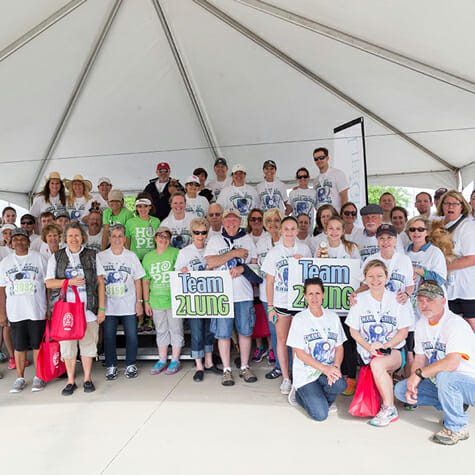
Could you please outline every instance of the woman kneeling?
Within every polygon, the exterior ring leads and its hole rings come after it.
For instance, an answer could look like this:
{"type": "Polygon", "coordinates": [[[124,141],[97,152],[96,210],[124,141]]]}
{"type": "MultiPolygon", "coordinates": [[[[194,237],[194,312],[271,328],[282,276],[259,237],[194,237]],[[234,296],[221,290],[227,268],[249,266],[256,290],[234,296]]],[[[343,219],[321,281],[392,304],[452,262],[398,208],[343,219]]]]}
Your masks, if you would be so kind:
{"type": "Polygon", "coordinates": [[[317,278],[305,279],[304,286],[304,294],[309,308],[297,314],[293,319],[286,344],[294,349],[293,378],[293,386],[289,396],[289,403],[293,405],[300,404],[307,412],[311,418],[320,421],[326,420],[329,412],[336,412],[335,400],[337,396],[346,389],[346,382],[341,373],[340,366],[344,355],[343,344],[346,339],[339,317],[335,312],[321,308],[324,295],[324,288],[321,279],[317,278]]]}

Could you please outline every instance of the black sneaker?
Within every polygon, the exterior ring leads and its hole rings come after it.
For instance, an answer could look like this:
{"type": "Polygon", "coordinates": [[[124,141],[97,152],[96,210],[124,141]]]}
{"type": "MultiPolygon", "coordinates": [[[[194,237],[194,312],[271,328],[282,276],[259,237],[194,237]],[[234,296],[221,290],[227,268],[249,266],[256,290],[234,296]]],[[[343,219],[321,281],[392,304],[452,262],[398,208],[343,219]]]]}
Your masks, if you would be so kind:
{"type": "Polygon", "coordinates": [[[91,393],[95,391],[95,387],[92,381],[85,381],[83,385],[84,391],[86,393],[91,393]]]}
{"type": "Polygon", "coordinates": [[[203,380],[204,372],[201,370],[197,370],[194,375],[193,377],[193,381],[196,382],[202,382],[203,380]]]}
{"type": "Polygon", "coordinates": [[[280,368],[273,368],[270,372],[266,373],[265,378],[268,379],[276,379],[282,376],[282,372],[281,372],[280,368]]]}
{"type": "Polygon", "coordinates": [[[65,388],[61,391],[62,396],[68,396],[72,395],[75,390],[77,389],[77,385],[75,383],[73,384],[67,384],[65,388]]]}
{"type": "Polygon", "coordinates": [[[212,373],[218,375],[222,375],[222,370],[218,369],[216,365],[214,365],[208,368],[204,367],[204,372],[207,373],[212,373]]]}

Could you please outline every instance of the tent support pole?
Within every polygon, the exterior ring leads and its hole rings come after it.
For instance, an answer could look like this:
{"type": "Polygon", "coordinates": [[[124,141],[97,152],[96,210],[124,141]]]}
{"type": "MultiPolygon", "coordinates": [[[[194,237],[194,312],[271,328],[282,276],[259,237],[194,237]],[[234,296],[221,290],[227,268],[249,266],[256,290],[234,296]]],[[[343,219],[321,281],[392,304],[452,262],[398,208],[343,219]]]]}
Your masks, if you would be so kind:
{"type": "Polygon", "coordinates": [[[8,57],[45,31],[80,6],[86,2],[86,0],[72,0],[47,18],[0,51],[0,62],[8,57]]]}
{"type": "Polygon", "coordinates": [[[178,48],[174,37],[169,26],[166,16],[160,4],[159,0],[151,0],[154,6],[161,24],[170,48],[173,54],[177,66],[194,109],[207,143],[215,158],[220,157],[219,148],[216,138],[206,113],[198,98],[196,86],[194,86],[187,71],[180,52],[178,48]]]}
{"type": "Polygon", "coordinates": [[[35,179],[29,194],[31,199],[52,156],[63,133],[74,108],[97,58],[97,57],[121,5],[123,0],[115,0],[115,1],[108,15],[105,23],[84,66],[81,71],[72,93],[67,103],[48,145],[35,179]]]}
{"type": "Polygon", "coordinates": [[[387,121],[323,79],[317,75],[311,70],[256,34],[252,31],[213,5],[206,0],[192,0],[197,4],[246,37],[288,65],[301,74],[328,91],[354,108],[404,140],[453,172],[457,171],[457,167],[449,163],[441,157],[410,137],[387,121]]]}
{"type": "Polygon", "coordinates": [[[373,43],[364,40],[334,28],[325,25],[277,6],[268,3],[262,0],[233,0],[247,6],[301,27],[349,46],[373,55],[390,62],[432,78],[470,93],[475,94],[475,82],[419,61],[373,43]]]}

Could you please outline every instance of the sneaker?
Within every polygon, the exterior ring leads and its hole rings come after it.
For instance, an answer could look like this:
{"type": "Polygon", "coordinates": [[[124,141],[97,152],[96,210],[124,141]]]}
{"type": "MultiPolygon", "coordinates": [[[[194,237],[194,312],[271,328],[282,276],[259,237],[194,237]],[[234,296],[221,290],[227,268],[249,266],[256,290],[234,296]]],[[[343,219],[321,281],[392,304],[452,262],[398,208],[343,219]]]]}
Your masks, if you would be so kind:
{"type": "Polygon", "coordinates": [[[262,361],[267,355],[267,350],[264,349],[264,347],[256,347],[255,350],[254,354],[252,358],[252,362],[258,363],[262,361]]]}
{"type": "Polygon", "coordinates": [[[280,368],[273,368],[270,372],[266,373],[265,378],[268,379],[276,379],[282,376],[282,372],[281,372],[280,368]]]}
{"type": "Polygon", "coordinates": [[[92,381],[84,381],[83,386],[84,392],[87,393],[91,393],[95,391],[95,387],[92,381]]]}
{"type": "Polygon", "coordinates": [[[253,383],[257,381],[257,377],[254,374],[249,368],[250,367],[247,367],[243,369],[241,367],[239,375],[246,383],[253,383]]]}
{"type": "Polygon", "coordinates": [[[22,391],[26,385],[26,382],[24,378],[17,378],[14,383],[12,388],[10,391],[10,393],[18,393],[22,391]]]}
{"type": "Polygon", "coordinates": [[[146,318],[143,325],[143,331],[146,332],[151,332],[153,329],[153,324],[151,319],[150,318],[146,318]]]}
{"type": "Polygon", "coordinates": [[[222,381],[222,385],[225,386],[231,386],[235,384],[232,374],[232,371],[228,370],[224,371],[223,370],[222,381]]]}
{"type": "Polygon", "coordinates": [[[338,408],[336,404],[336,402],[335,402],[333,403],[329,406],[328,414],[329,412],[329,414],[336,413],[338,412],[338,408]]]}
{"type": "Polygon", "coordinates": [[[137,368],[135,364],[132,364],[127,366],[124,372],[125,377],[129,379],[137,378],[138,372],[137,368]]]}
{"type": "Polygon", "coordinates": [[[414,410],[418,407],[417,404],[413,404],[405,403],[404,406],[405,410],[409,411],[413,411],[414,410]]]}
{"type": "Polygon", "coordinates": [[[165,370],[165,374],[170,375],[176,374],[178,372],[182,369],[182,367],[179,361],[171,361],[166,371],[165,370]]]}
{"type": "Polygon", "coordinates": [[[115,366],[111,366],[107,368],[106,373],[106,379],[107,381],[111,381],[117,379],[118,371],[117,367],[115,366]]]}
{"type": "Polygon", "coordinates": [[[393,407],[382,405],[380,410],[374,418],[369,421],[370,424],[377,427],[384,427],[388,426],[392,422],[399,420],[397,409],[393,407]]]}
{"type": "Polygon", "coordinates": [[[287,395],[290,393],[292,386],[290,379],[284,379],[281,384],[280,386],[280,390],[281,394],[286,395],[287,395]]]}
{"type": "Polygon", "coordinates": [[[343,391],[343,395],[347,396],[351,396],[355,393],[356,385],[356,380],[352,378],[345,377],[346,383],[347,381],[347,386],[344,392],[343,391]]]}
{"type": "Polygon", "coordinates": [[[297,406],[298,404],[296,397],[296,388],[292,385],[291,389],[288,395],[288,401],[291,406],[297,406]]]}
{"type": "Polygon", "coordinates": [[[456,432],[448,429],[444,426],[438,433],[434,434],[432,440],[440,444],[447,445],[454,445],[460,441],[465,440],[469,438],[469,433],[466,426],[460,431],[456,432]]]}
{"type": "Polygon", "coordinates": [[[274,366],[276,362],[276,359],[275,354],[273,349],[270,349],[267,355],[268,363],[270,366],[274,366]]]}
{"type": "Polygon", "coordinates": [[[67,384],[65,388],[61,391],[62,396],[68,396],[72,395],[75,390],[77,389],[77,385],[75,383],[73,384],[67,384]]]}
{"type": "Polygon", "coordinates": [[[2,352],[0,352],[0,363],[2,363],[8,361],[8,357],[2,352]]]}
{"type": "Polygon", "coordinates": [[[137,328],[137,332],[139,333],[143,333],[144,331],[144,322],[142,321],[143,322],[139,322],[137,328]]]}
{"type": "Polygon", "coordinates": [[[37,392],[41,391],[45,388],[46,384],[46,382],[35,376],[33,380],[32,387],[32,392],[37,392]]]}
{"type": "Polygon", "coordinates": [[[8,369],[12,369],[10,370],[16,369],[16,366],[15,359],[12,355],[12,357],[9,357],[9,360],[8,369]]]}
{"type": "Polygon", "coordinates": [[[158,361],[150,371],[151,376],[152,375],[155,375],[160,373],[164,371],[167,367],[167,363],[163,363],[159,361],[158,361]]]}

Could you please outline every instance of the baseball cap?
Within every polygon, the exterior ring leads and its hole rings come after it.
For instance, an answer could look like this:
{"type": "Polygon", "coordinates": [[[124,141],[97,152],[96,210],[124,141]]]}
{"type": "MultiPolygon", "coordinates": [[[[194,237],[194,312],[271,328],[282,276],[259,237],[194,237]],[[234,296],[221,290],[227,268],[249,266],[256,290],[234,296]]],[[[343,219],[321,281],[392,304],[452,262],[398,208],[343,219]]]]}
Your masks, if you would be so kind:
{"type": "Polygon", "coordinates": [[[99,179],[97,183],[98,186],[102,184],[102,183],[106,183],[110,185],[112,185],[112,183],[110,179],[106,177],[103,177],[99,178],[99,179]]]}
{"type": "Polygon", "coordinates": [[[416,292],[416,296],[424,296],[433,299],[437,297],[445,297],[443,289],[434,281],[423,281],[420,285],[416,292]]]}
{"type": "Polygon", "coordinates": [[[232,168],[232,174],[233,174],[240,171],[247,174],[245,166],[241,164],[234,164],[232,168]]]}
{"type": "Polygon", "coordinates": [[[156,170],[157,168],[157,170],[164,169],[170,170],[170,167],[168,163],[166,162],[162,162],[158,163],[156,170]]]}
{"type": "Polygon", "coordinates": [[[185,184],[191,183],[195,183],[200,184],[200,182],[199,178],[195,175],[191,175],[186,178],[185,184]]]}
{"type": "Polygon", "coordinates": [[[389,234],[390,236],[397,237],[397,232],[394,226],[390,224],[384,223],[386,224],[381,224],[377,229],[376,233],[376,237],[378,237],[384,234],[389,234]]]}
{"type": "Polygon", "coordinates": [[[122,201],[123,197],[123,193],[119,190],[117,189],[113,189],[115,190],[111,190],[108,195],[108,201],[122,201]]]}
{"type": "Polygon", "coordinates": [[[276,169],[277,169],[277,167],[275,161],[271,160],[266,160],[263,165],[263,168],[266,168],[267,166],[271,166],[276,169]]]}
{"type": "Polygon", "coordinates": [[[383,210],[382,209],[379,205],[375,204],[371,204],[364,206],[360,211],[360,215],[363,216],[371,214],[383,214],[383,210]]]}
{"type": "Polygon", "coordinates": [[[434,199],[438,199],[448,191],[448,189],[442,187],[437,189],[434,194],[434,199]]]}
{"type": "Polygon", "coordinates": [[[21,216],[21,218],[20,222],[22,222],[24,220],[28,220],[34,222],[32,223],[36,223],[36,219],[33,215],[29,214],[25,214],[21,216]]]}
{"type": "Polygon", "coordinates": [[[239,211],[240,210],[238,210],[234,208],[228,208],[223,211],[223,220],[227,215],[232,214],[241,219],[241,215],[239,211]]]}
{"type": "Polygon", "coordinates": [[[18,236],[23,236],[27,238],[29,241],[29,235],[27,231],[25,229],[21,228],[17,228],[13,230],[12,229],[11,237],[13,240],[13,237],[18,236]]]}
{"type": "Polygon", "coordinates": [[[224,158],[220,157],[216,159],[214,165],[215,166],[220,164],[226,166],[227,168],[227,162],[224,158]]]}
{"type": "Polygon", "coordinates": [[[17,228],[14,224],[6,223],[0,228],[0,232],[3,233],[3,231],[7,230],[11,230],[12,231],[16,229],[17,228]]]}

